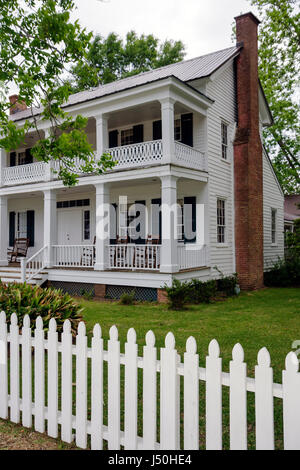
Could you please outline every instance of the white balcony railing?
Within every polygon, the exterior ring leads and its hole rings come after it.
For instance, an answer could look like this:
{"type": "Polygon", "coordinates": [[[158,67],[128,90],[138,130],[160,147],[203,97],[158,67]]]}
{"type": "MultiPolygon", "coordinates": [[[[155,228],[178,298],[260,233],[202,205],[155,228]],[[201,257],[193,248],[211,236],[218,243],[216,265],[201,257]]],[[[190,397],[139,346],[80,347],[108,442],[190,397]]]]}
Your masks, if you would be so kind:
{"type": "Polygon", "coordinates": [[[113,160],[117,162],[117,163],[114,169],[119,169],[137,167],[152,164],[161,161],[163,155],[162,148],[162,140],[155,140],[157,141],[152,141],[118,147],[112,148],[106,150],[112,157],[113,160]]]}
{"type": "Polygon", "coordinates": [[[207,160],[204,152],[198,150],[185,144],[179,142],[175,142],[175,162],[184,167],[196,169],[196,170],[207,171],[207,160]]]}
{"type": "Polygon", "coordinates": [[[208,266],[209,262],[208,257],[208,249],[206,245],[199,246],[194,244],[178,244],[178,262],[180,270],[198,268],[208,266]]]}
{"type": "Polygon", "coordinates": [[[159,270],[160,266],[160,254],[161,246],[157,245],[148,245],[123,244],[119,245],[109,245],[109,269],[124,270],[159,270]]]}
{"type": "Polygon", "coordinates": [[[43,162],[37,162],[28,164],[10,167],[4,168],[2,171],[2,184],[7,186],[10,185],[32,183],[37,182],[44,181],[46,176],[46,164],[43,162]]]}
{"type": "Polygon", "coordinates": [[[53,253],[53,267],[70,268],[93,268],[95,263],[95,245],[52,245],[53,253]]]}

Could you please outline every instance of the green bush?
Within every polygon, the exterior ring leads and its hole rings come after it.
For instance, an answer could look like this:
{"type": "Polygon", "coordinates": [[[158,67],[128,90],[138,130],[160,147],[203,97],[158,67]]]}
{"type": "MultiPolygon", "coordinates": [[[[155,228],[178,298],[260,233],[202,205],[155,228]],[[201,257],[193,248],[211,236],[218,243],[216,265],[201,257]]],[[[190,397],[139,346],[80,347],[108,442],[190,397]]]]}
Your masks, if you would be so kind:
{"type": "Polygon", "coordinates": [[[278,260],[273,266],[270,270],[264,273],[264,282],[265,286],[270,287],[296,287],[300,286],[300,257],[295,257],[285,260],[278,260]]]}
{"type": "Polygon", "coordinates": [[[29,284],[20,284],[14,283],[4,284],[0,282],[0,310],[6,312],[8,321],[12,313],[16,313],[18,318],[19,324],[21,326],[25,315],[28,314],[31,321],[31,327],[35,328],[35,322],[38,316],[42,317],[44,324],[44,329],[48,331],[49,322],[51,318],[55,318],[57,325],[57,331],[62,333],[63,323],[66,319],[70,319],[72,333],[76,334],[78,323],[82,320],[81,313],[82,309],[69,294],[65,294],[60,290],[49,288],[44,289],[38,286],[33,286],[29,284]]]}
{"type": "Polygon", "coordinates": [[[182,283],[177,279],[173,279],[171,287],[165,286],[164,289],[166,291],[168,298],[169,304],[169,308],[173,310],[182,310],[188,301],[189,293],[189,285],[186,283],[182,283]]]}
{"type": "Polygon", "coordinates": [[[217,284],[215,280],[212,280],[204,282],[200,280],[194,279],[189,283],[189,295],[190,301],[197,304],[202,303],[210,303],[212,299],[216,296],[217,290],[217,284]]]}
{"type": "Polygon", "coordinates": [[[132,293],[123,293],[121,297],[120,298],[120,304],[125,305],[132,305],[134,303],[135,297],[135,291],[130,292],[132,293]]]}
{"type": "Polygon", "coordinates": [[[236,273],[231,276],[223,277],[217,280],[217,290],[226,294],[228,297],[236,295],[236,287],[238,284],[238,278],[236,273]]]}

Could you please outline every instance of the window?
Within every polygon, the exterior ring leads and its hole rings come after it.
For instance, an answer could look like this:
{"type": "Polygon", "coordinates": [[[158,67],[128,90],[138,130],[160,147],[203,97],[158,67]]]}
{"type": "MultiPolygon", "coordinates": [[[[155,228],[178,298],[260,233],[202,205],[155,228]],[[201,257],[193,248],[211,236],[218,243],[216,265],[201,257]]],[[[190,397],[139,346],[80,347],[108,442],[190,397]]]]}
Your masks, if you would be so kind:
{"type": "Polygon", "coordinates": [[[221,124],[221,129],[222,147],[222,158],[225,160],[227,160],[228,147],[228,125],[223,122],[221,124]]]}
{"type": "Polygon", "coordinates": [[[276,234],[277,216],[277,211],[276,209],[272,209],[271,212],[271,236],[272,244],[276,244],[277,232],[276,234]]]}
{"type": "Polygon", "coordinates": [[[178,241],[184,241],[184,201],[183,199],[179,199],[178,201],[177,199],[177,237],[178,241]]]}
{"type": "Polygon", "coordinates": [[[90,212],[89,210],[85,210],[84,212],[83,210],[83,240],[90,240],[90,212]]]}
{"type": "Polygon", "coordinates": [[[225,243],[225,232],[226,228],[225,209],[225,200],[223,199],[218,199],[217,202],[217,242],[220,243],[225,243]]]}
{"type": "Polygon", "coordinates": [[[90,199],[85,199],[81,200],[77,200],[65,201],[61,201],[57,202],[57,207],[58,209],[65,208],[82,207],[91,205],[90,204],[90,199]]]}
{"type": "Polygon", "coordinates": [[[181,119],[176,119],[174,125],[174,137],[175,141],[181,141],[181,119]]]}
{"type": "Polygon", "coordinates": [[[133,128],[129,129],[123,130],[121,132],[121,146],[130,145],[131,145],[134,143],[134,139],[133,128]]]}
{"type": "Polygon", "coordinates": [[[18,212],[17,215],[16,234],[16,238],[27,238],[27,212],[18,212]]]}

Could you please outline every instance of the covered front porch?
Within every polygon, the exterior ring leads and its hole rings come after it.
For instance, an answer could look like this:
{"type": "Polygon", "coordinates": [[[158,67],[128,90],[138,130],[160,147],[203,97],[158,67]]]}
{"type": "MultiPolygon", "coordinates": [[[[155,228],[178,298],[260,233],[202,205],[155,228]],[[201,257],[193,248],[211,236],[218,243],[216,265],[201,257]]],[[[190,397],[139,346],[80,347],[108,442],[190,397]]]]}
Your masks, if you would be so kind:
{"type": "Polygon", "coordinates": [[[20,195],[1,196],[1,219],[7,228],[3,233],[1,239],[1,266],[8,265],[7,251],[17,237],[31,237],[26,258],[20,258],[22,279],[31,280],[42,272],[58,270],[81,271],[84,278],[86,271],[105,272],[120,272],[126,277],[126,272],[174,273],[209,266],[208,237],[207,182],[171,175],[162,175],[125,181],[101,183],[70,188],[48,189],[20,195]]]}

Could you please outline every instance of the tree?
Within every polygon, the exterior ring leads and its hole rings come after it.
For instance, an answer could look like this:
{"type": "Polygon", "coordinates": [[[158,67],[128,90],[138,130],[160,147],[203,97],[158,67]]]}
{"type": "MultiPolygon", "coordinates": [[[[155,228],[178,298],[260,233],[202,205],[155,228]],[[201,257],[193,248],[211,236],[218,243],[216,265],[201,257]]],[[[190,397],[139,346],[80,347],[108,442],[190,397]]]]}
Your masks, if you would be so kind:
{"type": "Polygon", "coordinates": [[[78,21],[71,23],[70,14],[75,8],[73,0],[0,0],[0,78],[1,90],[0,113],[0,147],[9,151],[18,147],[24,139],[26,133],[33,129],[39,133],[39,140],[33,149],[34,156],[46,162],[52,159],[60,161],[59,176],[67,186],[76,183],[77,177],[74,158],[79,157],[82,162],[80,171],[87,172],[96,171],[100,173],[113,166],[110,155],[103,155],[96,162],[92,147],[89,143],[85,131],[87,120],[80,115],[73,119],[63,108],[73,90],[63,77],[66,72],[75,62],[84,62],[92,35],[80,27],[78,21]],[[11,105],[5,97],[11,84],[19,88],[19,102],[24,102],[31,111],[31,116],[22,127],[18,127],[8,116],[8,111],[11,105]],[[32,109],[38,108],[40,119],[51,122],[50,137],[44,138],[37,126],[37,117],[32,109]]]}
{"type": "Polygon", "coordinates": [[[259,71],[260,79],[272,112],[274,119],[273,125],[265,130],[265,139],[267,150],[271,156],[277,176],[286,194],[300,193],[300,103],[299,99],[300,93],[299,88],[300,82],[300,7],[299,0],[250,0],[252,5],[257,7],[262,21],[259,34],[259,71]]]}
{"type": "Polygon", "coordinates": [[[107,83],[153,69],[183,60],[184,56],[184,44],[180,41],[167,40],[162,43],[152,35],[141,35],[139,38],[133,30],[127,33],[125,43],[116,33],[110,33],[105,39],[100,35],[96,35],[89,45],[86,60],[78,62],[71,70],[72,76],[71,85],[74,92],[81,91],[96,86],[107,83]]]}

